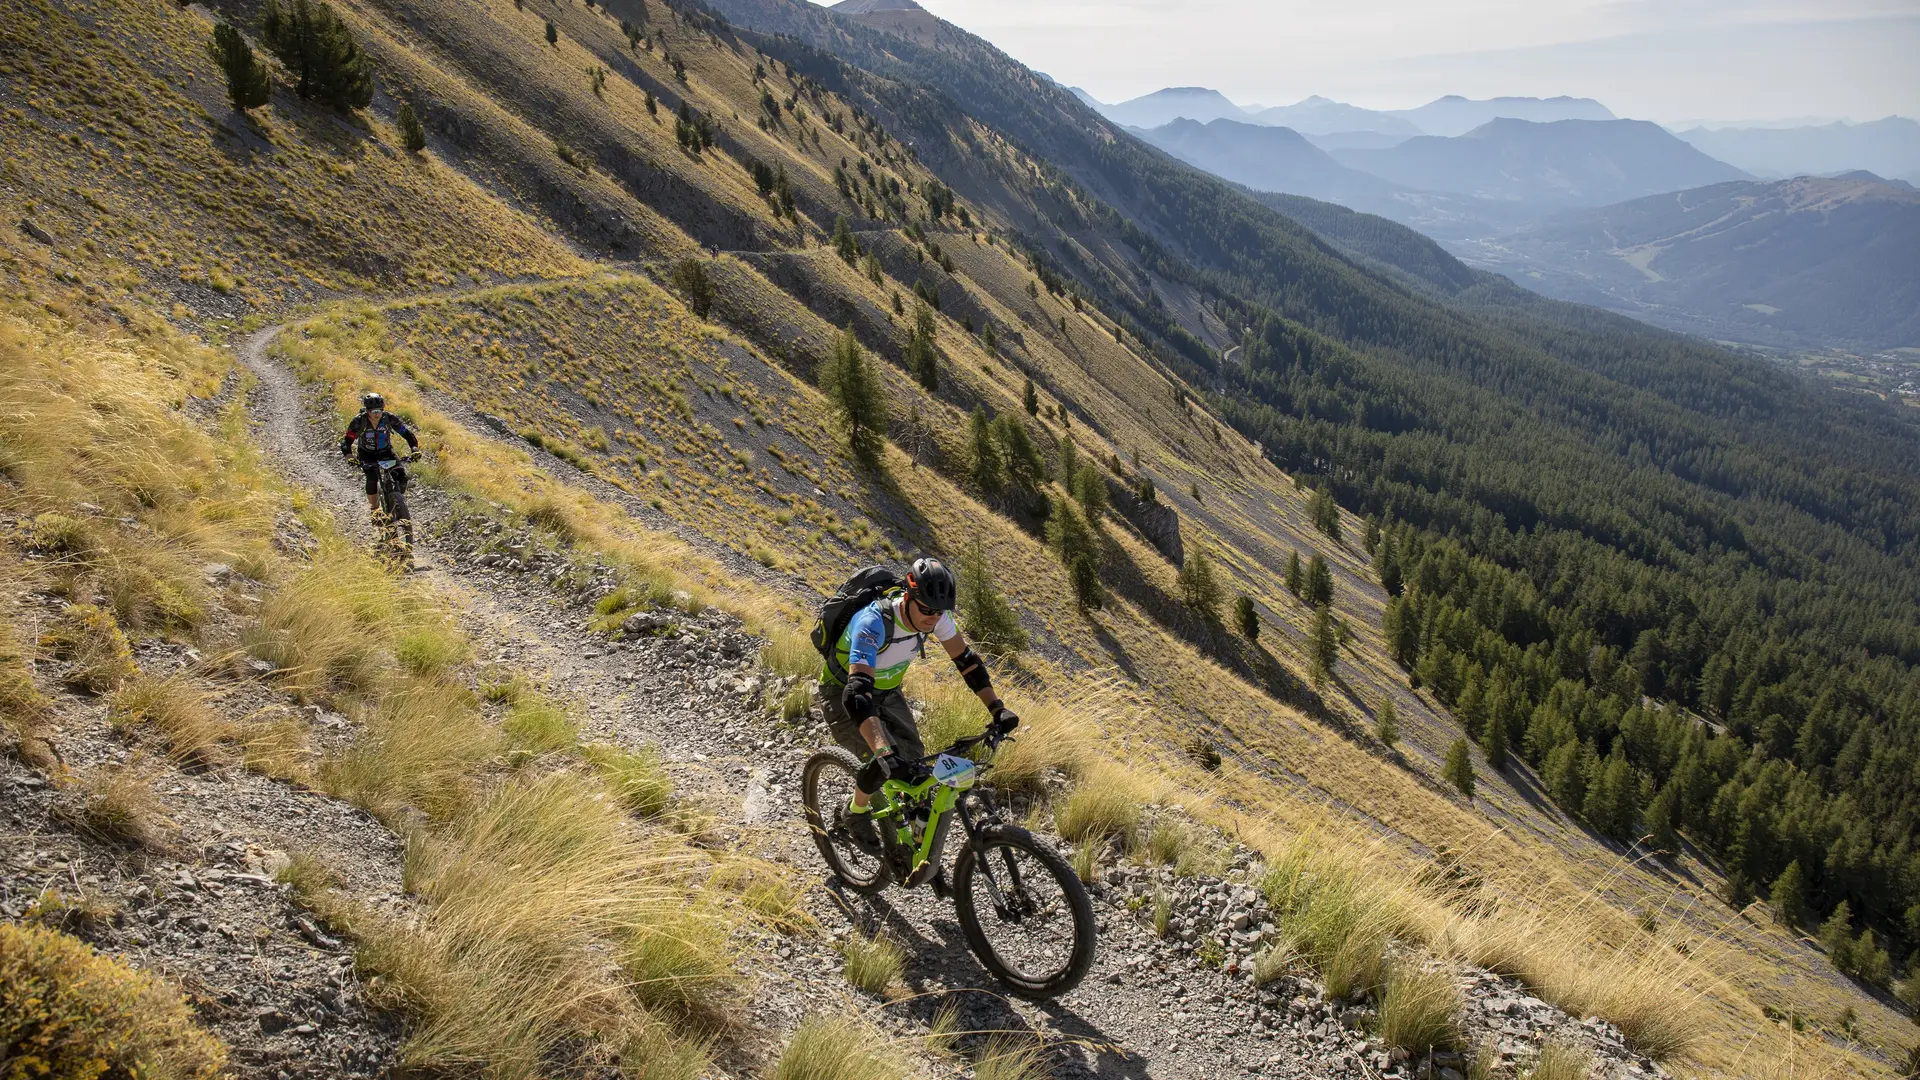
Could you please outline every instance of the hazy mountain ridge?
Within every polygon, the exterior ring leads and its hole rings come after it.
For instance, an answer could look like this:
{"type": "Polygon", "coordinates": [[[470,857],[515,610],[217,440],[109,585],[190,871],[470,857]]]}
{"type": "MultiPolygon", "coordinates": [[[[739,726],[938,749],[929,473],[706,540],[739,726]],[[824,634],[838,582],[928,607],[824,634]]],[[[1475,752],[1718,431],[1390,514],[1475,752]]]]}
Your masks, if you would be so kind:
{"type": "Polygon", "coordinates": [[[1803,175],[1827,175],[1854,170],[1866,170],[1885,177],[1920,183],[1920,122],[1903,117],[1892,116],[1859,125],[1840,122],[1816,126],[1782,127],[1696,127],[1676,132],[1676,136],[1707,153],[1762,178],[1785,178],[1803,175]]]}
{"type": "Polygon", "coordinates": [[[1783,181],[1729,183],[1634,200],[1598,209],[1566,213],[1476,247],[1472,262],[1505,272],[1550,295],[1619,308],[1678,329],[1769,343],[1804,345],[1848,344],[1867,349],[1920,346],[1920,196],[1909,189],[1867,179],[1802,177],[1783,181]]]}

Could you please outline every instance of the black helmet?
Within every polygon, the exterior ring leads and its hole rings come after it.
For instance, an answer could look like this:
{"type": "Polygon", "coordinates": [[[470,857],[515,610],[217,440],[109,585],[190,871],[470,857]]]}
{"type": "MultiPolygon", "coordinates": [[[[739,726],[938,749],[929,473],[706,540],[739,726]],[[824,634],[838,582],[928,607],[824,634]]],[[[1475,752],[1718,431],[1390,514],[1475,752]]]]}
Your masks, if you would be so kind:
{"type": "Polygon", "coordinates": [[[384,396],[375,392],[367,392],[362,395],[361,401],[363,408],[368,411],[380,410],[384,411],[384,396]]]}
{"type": "Polygon", "coordinates": [[[957,589],[954,574],[938,560],[927,558],[915,559],[906,578],[906,594],[927,610],[936,613],[954,610],[957,589]]]}

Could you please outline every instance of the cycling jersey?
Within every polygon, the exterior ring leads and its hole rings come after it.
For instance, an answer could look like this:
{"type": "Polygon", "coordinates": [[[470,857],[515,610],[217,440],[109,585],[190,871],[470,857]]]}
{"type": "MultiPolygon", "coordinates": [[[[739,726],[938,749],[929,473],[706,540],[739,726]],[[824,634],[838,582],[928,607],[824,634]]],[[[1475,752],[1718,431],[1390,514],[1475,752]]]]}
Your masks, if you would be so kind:
{"type": "MultiPolygon", "coordinates": [[[[907,628],[905,634],[898,634],[898,629],[906,627],[906,620],[899,607],[905,602],[904,595],[880,598],[854,614],[838,642],[836,659],[844,671],[854,664],[866,664],[874,669],[874,686],[876,690],[898,689],[912,660],[923,654],[924,640],[928,635],[907,628]]],[[[930,634],[944,643],[959,634],[950,613],[942,612],[930,634]]],[[[829,666],[822,677],[822,682],[836,683],[829,666]]]]}
{"type": "Polygon", "coordinates": [[[367,413],[363,411],[351,420],[340,445],[342,455],[357,446],[357,455],[362,464],[397,457],[393,447],[393,438],[398,436],[406,441],[411,449],[418,449],[418,438],[403,421],[390,412],[383,412],[378,425],[369,423],[367,413]]]}

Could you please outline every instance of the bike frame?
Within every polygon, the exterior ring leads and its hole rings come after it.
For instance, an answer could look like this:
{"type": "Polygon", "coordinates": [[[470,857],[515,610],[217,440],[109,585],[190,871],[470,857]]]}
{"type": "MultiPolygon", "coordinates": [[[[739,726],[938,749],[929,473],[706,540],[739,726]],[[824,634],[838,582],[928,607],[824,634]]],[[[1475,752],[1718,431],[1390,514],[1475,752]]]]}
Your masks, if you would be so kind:
{"type": "MultiPolygon", "coordinates": [[[[880,791],[887,797],[887,805],[873,812],[890,852],[901,852],[910,856],[909,870],[901,884],[911,887],[925,883],[939,872],[941,854],[953,815],[959,818],[971,843],[979,828],[967,805],[975,793],[974,786],[991,765],[982,763],[966,787],[953,787],[931,776],[915,784],[894,780],[884,782],[880,791]],[[928,795],[933,788],[926,824],[917,845],[912,834],[912,813],[928,795]]],[[[924,760],[932,760],[944,754],[957,754],[985,740],[985,735],[960,740],[924,760]]],[[[987,879],[999,905],[998,888],[989,872],[987,879]]]]}

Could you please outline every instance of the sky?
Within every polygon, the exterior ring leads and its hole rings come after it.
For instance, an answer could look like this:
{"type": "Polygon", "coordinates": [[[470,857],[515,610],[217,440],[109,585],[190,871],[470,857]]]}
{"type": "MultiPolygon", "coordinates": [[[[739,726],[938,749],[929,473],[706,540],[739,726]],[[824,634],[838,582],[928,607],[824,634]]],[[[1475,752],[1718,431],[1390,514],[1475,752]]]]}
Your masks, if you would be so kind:
{"type": "Polygon", "coordinates": [[[1446,94],[1594,97],[1620,115],[1671,123],[1686,120],[1874,119],[1893,114],[1920,118],[1920,0],[1339,0],[919,0],[931,12],[994,43],[1021,62],[1112,103],[1168,86],[1197,85],[1218,89],[1239,104],[1286,105],[1314,93],[1369,108],[1411,108],[1446,94]]]}

